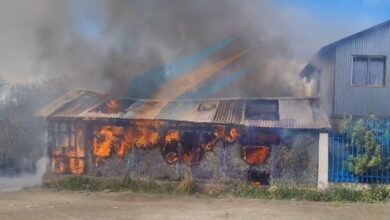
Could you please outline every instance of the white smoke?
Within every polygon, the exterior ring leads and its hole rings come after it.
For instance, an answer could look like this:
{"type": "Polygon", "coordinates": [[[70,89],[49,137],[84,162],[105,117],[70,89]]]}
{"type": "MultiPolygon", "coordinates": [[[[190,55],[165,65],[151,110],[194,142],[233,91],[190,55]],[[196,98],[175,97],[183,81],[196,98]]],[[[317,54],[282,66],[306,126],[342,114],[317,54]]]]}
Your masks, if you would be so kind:
{"type": "Polygon", "coordinates": [[[34,186],[39,185],[42,183],[43,175],[45,174],[48,161],[48,158],[44,156],[39,159],[36,163],[36,173],[23,173],[17,176],[11,177],[0,177],[0,192],[5,191],[12,191],[19,190],[26,187],[30,187],[34,186]]]}
{"type": "MultiPolygon", "coordinates": [[[[41,185],[43,180],[43,176],[46,172],[46,169],[49,162],[49,158],[47,156],[47,149],[45,145],[43,145],[41,149],[42,149],[42,155],[35,163],[35,173],[21,173],[15,176],[9,177],[0,176],[0,192],[9,191],[14,191],[22,189],[27,187],[31,187],[39,185],[41,185]]],[[[43,134],[41,137],[42,140],[46,140],[47,134],[43,134]]]]}

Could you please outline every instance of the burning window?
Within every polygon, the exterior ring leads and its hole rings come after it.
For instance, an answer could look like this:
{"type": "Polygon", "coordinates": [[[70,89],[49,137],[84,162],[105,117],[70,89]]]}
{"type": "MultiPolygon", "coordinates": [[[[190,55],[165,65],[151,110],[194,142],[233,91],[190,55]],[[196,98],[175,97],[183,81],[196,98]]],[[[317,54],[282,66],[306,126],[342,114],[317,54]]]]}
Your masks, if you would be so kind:
{"type": "Polygon", "coordinates": [[[135,146],[139,148],[146,148],[155,146],[159,143],[160,136],[159,132],[160,124],[156,122],[157,123],[152,122],[152,123],[143,122],[139,122],[138,124],[137,122],[137,131],[135,139],[135,146]]]}
{"type": "Polygon", "coordinates": [[[162,151],[163,157],[167,163],[171,164],[175,164],[178,163],[180,158],[179,153],[179,146],[180,136],[180,132],[176,130],[172,130],[167,133],[165,137],[165,143],[163,147],[162,146],[162,151]]]}
{"type": "Polygon", "coordinates": [[[248,165],[255,166],[259,165],[264,164],[267,162],[270,152],[270,148],[266,146],[263,146],[259,147],[247,147],[244,151],[244,160],[248,165]]]}
{"type": "Polygon", "coordinates": [[[112,154],[116,154],[119,158],[123,159],[128,151],[129,151],[132,145],[133,141],[133,136],[131,130],[126,130],[121,126],[102,126],[95,129],[93,142],[93,146],[94,154],[97,158],[97,162],[101,161],[102,159],[110,157],[112,154]]]}
{"type": "Polygon", "coordinates": [[[84,127],[80,124],[68,122],[53,122],[52,126],[54,132],[52,137],[54,141],[53,145],[52,158],[52,172],[54,173],[67,174],[65,173],[76,174],[82,174],[84,171],[84,167],[85,147],[84,149],[85,140],[84,127]]]}
{"type": "Polygon", "coordinates": [[[200,133],[188,131],[182,133],[180,142],[183,148],[183,162],[186,164],[195,164],[199,162],[200,160],[202,147],[201,149],[199,134],[200,133]]]}
{"type": "Polygon", "coordinates": [[[191,131],[186,131],[181,133],[176,130],[171,130],[166,134],[165,139],[165,143],[162,149],[162,153],[164,158],[167,163],[172,164],[178,163],[180,162],[184,163],[188,165],[195,164],[199,162],[201,157],[202,149],[200,141],[200,133],[191,131]]]}
{"type": "Polygon", "coordinates": [[[249,147],[245,148],[243,154],[244,152],[244,160],[250,167],[247,174],[248,176],[248,181],[254,185],[252,186],[259,187],[265,185],[269,185],[270,173],[268,169],[265,170],[261,168],[263,164],[264,165],[268,163],[268,159],[270,154],[270,147],[265,146],[262,146],[258,147],[249,147]]]}
{"type": "Polygon", "coordinates": [[[279,120],[279,110],[278,101],[276,100],[250,100],[252,101],[247,101],[245,107],[245,119],[252,120],[279,120]]]}

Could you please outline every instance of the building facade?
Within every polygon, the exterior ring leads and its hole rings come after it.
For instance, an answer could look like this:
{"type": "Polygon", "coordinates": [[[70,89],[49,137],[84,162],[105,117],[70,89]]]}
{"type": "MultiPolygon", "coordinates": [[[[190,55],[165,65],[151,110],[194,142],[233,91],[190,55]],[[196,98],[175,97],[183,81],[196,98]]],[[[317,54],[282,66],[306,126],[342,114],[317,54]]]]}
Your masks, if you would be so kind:
{"type": "Polygon", "coordinates": [[[305,82],[307,95],[319,97],[322,107],[326,110],[328,114],[334,117],[339,117],[344,115],[365,116],[372,114],[382,117],[390,117],[390,70],[389,66],[390,46],[390,21],[388,21],[345,38],[326,46],[321,49],[306,67],[302,70],[301,75],[305,82]]]}

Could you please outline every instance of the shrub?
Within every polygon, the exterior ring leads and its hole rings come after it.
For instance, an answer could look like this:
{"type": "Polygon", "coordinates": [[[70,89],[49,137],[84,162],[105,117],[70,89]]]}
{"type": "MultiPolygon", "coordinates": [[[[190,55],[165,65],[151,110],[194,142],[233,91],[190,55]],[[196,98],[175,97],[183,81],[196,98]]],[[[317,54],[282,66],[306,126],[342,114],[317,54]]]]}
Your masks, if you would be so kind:
{"type": "Polygon", "coordinates": [[[351,117],[344,117],[339,126],[340,128],[340,132],[345,134],[350,138],[351,144],[349,147],[353,147],[356,151],[353,150],[354,153],[350,154],[347,161],[348,171],[360,177],[371,169],[385,169],[389,167],[389,158],[383,157],[382,152],[386,146],[382,146],[386,143],[380,143],[377,138],[378,135],[383,135],[386,137],[388,136],[386,126],[382,121],[377,119],[374,115],[371,115],[366,118],[362,118],[357,120],[351,117]]]}
{"type": "Polygon", "coordinates": [[[382,186],[375,186],[371,188],[362,192],[362,198],[361,200],[366,202],[385,201],[389,200],[390,198],[390,190],[382,186]]]}

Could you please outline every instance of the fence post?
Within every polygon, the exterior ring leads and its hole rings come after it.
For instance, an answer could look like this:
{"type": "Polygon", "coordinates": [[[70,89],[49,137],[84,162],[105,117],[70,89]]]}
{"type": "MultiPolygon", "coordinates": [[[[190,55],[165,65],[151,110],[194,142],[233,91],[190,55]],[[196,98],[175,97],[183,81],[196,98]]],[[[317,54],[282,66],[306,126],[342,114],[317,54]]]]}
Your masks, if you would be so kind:
{"type": "Polygon", "coordinates": [[[318,183],[317,187],[320,189],[326,189],[328,186],[328,168],[329,162],[328,164],[329,159],[328,157],[329,153],[328,148],[329,137],[328,133],[320,133],[319,136],[319,147],[318,154],[319,152],[318,163],[318,183]]]}

